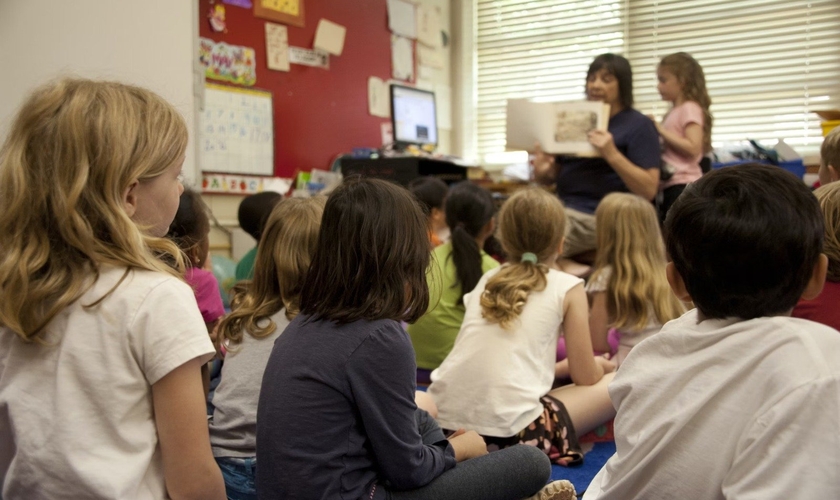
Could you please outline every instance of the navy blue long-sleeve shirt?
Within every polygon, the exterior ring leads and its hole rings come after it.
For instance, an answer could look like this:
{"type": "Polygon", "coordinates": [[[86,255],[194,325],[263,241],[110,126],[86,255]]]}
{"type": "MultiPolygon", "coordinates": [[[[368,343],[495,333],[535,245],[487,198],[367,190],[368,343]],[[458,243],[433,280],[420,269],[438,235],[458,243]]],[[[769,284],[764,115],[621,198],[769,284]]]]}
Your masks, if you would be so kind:
{"type": "Polygon", "coordinates": [[[415,358],[410,339],[398,322],[390,320],[358,321],[343,325],[299,315],[276,341],[263,377],[257,417],[257,490],[259,499],[369,499],[375,486],[375,498],[385,498],[382,484],[387,480],[388,487],[397,490],[413,489],[424,485],[455,465],[454,451],[446,440],[429,445],[423,444],[415,422],[415,358]]]}

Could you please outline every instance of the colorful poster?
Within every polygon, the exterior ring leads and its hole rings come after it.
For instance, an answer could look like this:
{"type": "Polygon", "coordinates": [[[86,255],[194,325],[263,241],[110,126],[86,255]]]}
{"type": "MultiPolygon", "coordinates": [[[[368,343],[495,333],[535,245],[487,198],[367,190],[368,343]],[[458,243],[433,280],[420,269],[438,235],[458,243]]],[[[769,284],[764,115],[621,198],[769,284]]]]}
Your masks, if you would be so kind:
{"type": "Polygon", "coordinates": [[[200,37],[199,56],[200,63],[205,67],[205,74],[206,78],[224,81],[246,86],[253,86],[256,82],[256,68],[255,53],[254,48],[232,45],[222,42],[217,43],[210,39],[200,37]]]}
{"type": "Polygon", "coordinates": [[[284,194],[290,189],[292,183],[292,179],[273,177],[261,177],[255,176],[206,173],[202,175],[202,193],[209,193],[242,194],[251,194],[266,191],[274,191],[284,194]]]}

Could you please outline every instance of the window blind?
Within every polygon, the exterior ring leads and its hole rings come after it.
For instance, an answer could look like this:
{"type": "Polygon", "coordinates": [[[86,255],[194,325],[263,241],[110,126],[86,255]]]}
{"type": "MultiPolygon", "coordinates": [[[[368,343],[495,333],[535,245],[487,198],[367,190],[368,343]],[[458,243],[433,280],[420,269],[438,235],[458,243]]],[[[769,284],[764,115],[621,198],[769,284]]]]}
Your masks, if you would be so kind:
{"type": "Polygon", "coordinates": [[[607,52],[624,54],[633,66],[636,109],[660,117],[670,107],[657,94],[655,69],[660,57],[679,50],[691,53],[703,66],[712,103],[714,146],[753,138],[771,147],[781,137],[804,156],[818,153],[822,133],[814,110],[840,108],[840,2],[834,0],[611,0],[566,1],[550,0],[476,0],[476,95],[477,149],[480,156],[505,150],[505,100],[526,97],[548,100],[583,99],[586,68],[596,55],[607,52]]]}

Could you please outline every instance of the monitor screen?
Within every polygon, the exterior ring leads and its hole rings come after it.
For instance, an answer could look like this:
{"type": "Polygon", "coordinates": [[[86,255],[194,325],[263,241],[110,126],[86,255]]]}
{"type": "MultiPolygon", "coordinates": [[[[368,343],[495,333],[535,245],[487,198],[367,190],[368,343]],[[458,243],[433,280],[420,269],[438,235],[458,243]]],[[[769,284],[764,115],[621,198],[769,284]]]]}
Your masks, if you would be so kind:
{"type": "Polygon", "coordinates": [[[435,97],[433,92],[414,88],[395,85],[391,85],[390,90],[394,141],[397,146],[402,146],[411,144],[420,145],[437,145],[437,131],[435,97]]]}

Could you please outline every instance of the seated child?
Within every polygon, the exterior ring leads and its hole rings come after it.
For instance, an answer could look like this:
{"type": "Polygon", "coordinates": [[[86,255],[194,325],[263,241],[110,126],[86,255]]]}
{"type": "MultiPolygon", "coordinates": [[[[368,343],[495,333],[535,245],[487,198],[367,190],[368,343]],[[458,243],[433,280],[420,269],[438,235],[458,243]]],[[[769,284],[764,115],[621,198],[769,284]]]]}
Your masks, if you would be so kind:
{"type": "MultiPolygon", "coordinates": [[[[261,234],[267,218],[276,204],[282,199],[282,195],[272,191],[265,191],[244,198],[240,204],[238,211],[238,220],[241,228],[253,237],[259,243],[261,234]]],[[[257,245],[241,258],[237,264],[234,277],[239,281],[253,278],[253,271],[257,250],[257,245]]]]}
{"type": "Polygon", "coordinates": [[[819,181],[822,186],[840,180],[840,127],[836,127],[824,138],[820,152],[821,159],[819,173],[819,181]]]}
{"type": "Polygon", "coordinates": [[[436,177],[428,176],[423,176],[412,180],[408,185],[408,189],[417,198],[428,218],[430,240],[434,248],[440,245],[444,242],[443,235],[448,239],[449,228],[446,224],[445,218],[444,205],[448,189],[447,185],[443,181],[436,177]]]}
{"type": "Polygon", "coordinates": [[[715,170],[688,186],[669,211],[665,224],[666,245],[672,260],[666,271],[672,288],[681,301],[693,301],[697,308],[664,325],[660,332],[633,348],[610,386],[610,395],[616,408],[615,431],[617,451],[591,482],[584,499],[690,499],[695,500],[788,498],[817,499],[836,498],[840,487],[840,433],[840,335],[829,327],[789,316],[798,299],[818,296],[825,278],[827,259],[822,253],[824,229],[818,201],[800,179],[774,165],[747,164],[715,170]]]}
{"type": "Polygon", "coordinates": [[[792,316],[822,323],[840,331],[840,307],[836,307],[840,302],[840,183],[833,182],[819,188],[814,192],[819,202],[823,213],[825,224],[825,240],[823,253],[828,257],[828,266],[826,283],[821,293],[812,300],[801,299],[793,310],[792,316]]]}

